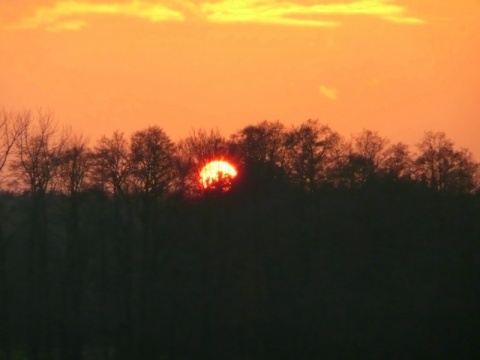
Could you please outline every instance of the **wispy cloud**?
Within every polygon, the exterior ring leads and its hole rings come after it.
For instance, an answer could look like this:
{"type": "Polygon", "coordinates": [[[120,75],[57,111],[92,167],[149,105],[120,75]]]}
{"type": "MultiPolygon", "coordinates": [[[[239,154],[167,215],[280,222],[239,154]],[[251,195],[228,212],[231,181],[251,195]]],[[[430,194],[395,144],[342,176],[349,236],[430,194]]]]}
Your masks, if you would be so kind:
{"type": "Polygon", "coordinates": [[[225,0],[218,2],[207,2],[201,5],[201,9],[205,17],[209,20],[215,22],[246,22],[312,26],[326,26],[330,27],[340,25],[340,22],[326,19],[325,16],[362,15],[371,16],[394,22],[402,23],[423,23],[421,19],[405,16],[406,10],[403,6],[393,4],[391,0],[356,0],[346,3],[340,3],[336,2],[310,5],[306,5],[285,1],[259,0],[225,0]]]}
{"type": "Polygon", "coordinates": [[[336,100],[337,98],[338,93],[335,89],[328,87],[324,85],[320,85],[319,88],[319,93],[330,100],[336,100]]]}
{"type": "Polygon", "coordinates": [[[383,18],[389,21],[397,23],[412,24],[421,24],[425,23],[425,21],[421,19],[413,17],[405,17],[391,16],[387,16],[383,18]]]}
{"type": "Polygon", "coordinates": [[[298,16],[312,15],[312,7],[302,5],[288,2],[263,1],[253,0],[226,0],[219,2],[207,2],[201,5],[201,11],[207,20],[214,22],[235,23],[265,23],[289,25],[318,26],[334,27],[340,24],[335,21],[331,21],[316,19],[309,19],[301,18],[298,16]]]}
{"type": "Polygon", "coordinates": [[[319,4],[303,4],[286,0],[222,0],[218,1],[166,0],[155,1],[151,0],[115,0],[111,2],[106,0],[54,0],[46,4],[37,6],[28,16],[21,17],[11,28],[22,29],[43,28],[50,31],[66,31],[79,30],[86,26],[91,15],[102,15],[109,16],[120,15],[141,18],[151,22],[172,21],[182,21],[191,17],[204,21],[218,23],[252,23],[286,25],[328,27],[340,26],[345,18],[349,15],[360,15],[373,17],[400,24],[418,24],[423,23],[422,19],[410,16],[405,8],[390,0],[352,0],[348,2],[337,0],[324,1],[319,4]]]}
{"type": "Polygon", "coordinates": [[[23,17],[18,23],[12,26],[12,28],[21,29],[29,29],[42,27],[49,31],[72,30],[78,30],[84,27],[86,24],[85,16],[92,15],[118,15],[142,18],[151,22],[170,21],[179,21],[184,20],[184,15],[180,12],[169,8],[161,4],[146,2],[138,0],[127,2],[98,2],[76,1],[71,0],[67,1],[58,1],[55,5],[48,7],[41,7],[36,10],[32,16],[23,17]]]}

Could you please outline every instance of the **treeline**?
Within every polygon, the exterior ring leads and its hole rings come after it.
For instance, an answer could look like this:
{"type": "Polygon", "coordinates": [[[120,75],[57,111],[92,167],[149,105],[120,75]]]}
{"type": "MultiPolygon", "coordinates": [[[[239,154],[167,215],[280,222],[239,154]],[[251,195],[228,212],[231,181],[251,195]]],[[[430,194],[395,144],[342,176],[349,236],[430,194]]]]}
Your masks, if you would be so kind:
{"type": "Polygon", "coordinates": [[[325,125],[312,120],[287,130],[280,122],[265,122],[245,127],[227,139],[215,131],[198,131],[175,144],[161,128],[154,126],[135,132],[129,139],[118,131],[89,147],[84,138],[57,129],[49,113],[3,112],[1,116],[0,169],[6,178],[0,204],[0,358],[37,360],[68,359],[233,359],[398,358],[473,358],[479,351],[477,333],[479,323],[480,197],[478,190],[478,165],[468,150],[456,148],[444,133],[426,133],[414,153],[404,144],[391,144],[376,132],[365,130],[348,141],[325,125]],[[236,165],[240,174],[226,193],[221,183],[206,190],[201,188],[197,173],[205,161],[224,157],[236,165]]]}
{"type": "Polygon", "coordinates": [[[255,176],[251,180],[257,184],[267,181],[280,181],[307,191],[312,191],[324,187],[340,187],[357,188],[372,180],[415,182],[433,189],[467,193],[475,191],[479,184],[479,166],[468,149],[457,149],[444,132],[426,132],[413,153],[404,143],[390,144],[389,140],[370,130],[366,130],[346,140],[328,126],[311,119],[298,126],[288,129],[279,122],[263,122],[245,127],[227,139],[215,131],[198,130],[175,144],[159,126],[152,126],[134,133],[128,138],[121,132],[115,132],[110,136],[103,136],[91,149],[83,136],[58,130],[51,114],[25,112],[9,113],[4,111],[0,116],[1,141],[0,170],[9,170],[14,180],[7,188],[33,193],[54,191],[69,195],[87,190],[98,190],[113,194],[129,193],[148,194],[153,197],[164,197],[174,193],[189,196],[203,191],[197,177],[201,168],[210,159],[225,158],[233,162],[244,176],[255,176]],[[6,166],[8,155],[13,155],[10,166],[6,166]]]}

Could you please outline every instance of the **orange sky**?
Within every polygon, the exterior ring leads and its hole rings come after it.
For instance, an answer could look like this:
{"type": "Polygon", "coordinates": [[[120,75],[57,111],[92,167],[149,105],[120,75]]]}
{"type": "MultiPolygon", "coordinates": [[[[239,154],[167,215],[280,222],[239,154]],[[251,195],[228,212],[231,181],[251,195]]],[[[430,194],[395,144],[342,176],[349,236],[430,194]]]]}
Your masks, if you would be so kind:
{"type": "Polygon", "coordinates": [[[368,127],[393,140],[416,144],[426,130],[442,130],[460,146],[470,148],[480,161],[480,0],[313,0],[291,1],[223,0],[217,1],[143,0],[0,0],[0,108],[52,109],[60,123],[67,124],[95,140],[101,135],[121,130],[127,133],[157,123],[175,140],[188,135],[192,128],[217,128],[227,136],[243,126],[265,120],[279,120],[287,125],[297,124],[310,118],[320,120],[347,137],[368,127]]]}

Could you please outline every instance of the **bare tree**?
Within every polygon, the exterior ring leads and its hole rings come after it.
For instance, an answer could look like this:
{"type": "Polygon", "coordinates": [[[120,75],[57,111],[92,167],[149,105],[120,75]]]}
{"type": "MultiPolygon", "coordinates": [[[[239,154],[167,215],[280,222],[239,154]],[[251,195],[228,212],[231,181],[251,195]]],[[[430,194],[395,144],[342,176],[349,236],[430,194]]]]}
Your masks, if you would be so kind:
{"type": "Polygon", "coordinates": [[[46,193],[53,188],[54,179],[58,172],[62,152],[65,140],[58,131],[52,114],[39,111],[36,115],[29,113],[25,115],[25,126],[16,144],[17,155],[12,164],[12,169],[28,190],[31,201],[28,248],[28,283],[29,287],[28,346],[29,358],[36,359],[43,356],[51,358],[53,349],[52,338],[52,311],[50,299],[50,285],[48,239],[49,230],[46,193]]]}
{"type": "Polygon", "coordinates": [[[134,190],[140,193],[156,198],[161,197],[171,190],[175,179],[174,154],[175,147],[173,143],[163,130],[156,126],[153,126],[143,130],[135,132],[131,137],[130,156],[132,171],[132,178],[134,190]]]}
{"type": "Polygon", "coordinates": [[[131,172],[128,143],[123,134],[117,131],[112,134],[111,139],[104,136],[98,141],[94,154],[94,163],[92,177],[95,185],[99,186],[102,190],[113,193],[115,195],[121,195],[128,191],[129,183],[129,179],[131,172]]]}
{"type": "Polygon", "coordinates": [[[58,174],[59,186],[62,191],[71,196],[81,193],[88,186],[88,176],[93,166],[93,162],[94,158],[93,153],[88,149],[87,142],[81,135],[73,135],[67,139],[64,149],[60,156],[60,161],[58,174]]]}
{"type": "Polygon", "coordinates": [[[286,142],[286,147],[288,156],[287,161],[287,165],[290,175],[294,181],[310,191],[315,189],[320,183],[328,181],[329,174],[334,165],[337,156],[337,152],[341,139],[339,135],[331,130],[328,126],[319,124],[316,120],[309,120],[297,128],[293,128],[287,135],[286,142]]]}
{"type": "Polygon", "coordinates": [[[161,205],[161,201],[172,190],[175,180],[175,147],[173,143],[163,130],[156,126],[151,126],[144,130],[138,131],[131,136],[130,155],[133,190],[141,225],[141,236],[137,244],[139,249],[141,278],[138,282],[139,293],[138,298],[138,334],[143,334],[138,338],[140,351],[144,358],[149,356],[146,351],[151,345],[154,337],[150,335],[148,313],[155,305],[149,296],[149,286],[154,283],[159,271],[158,259],[161,247],[166,244],[158,238],[157,232],[161,205]]]}
{"type": "Polygon", "coordinates": [[[285,133],[284,125],[279,122],[270,122],[264,121],[255,125],[251,125],[244,128],[232,136],[231,142],[235,149],[244,159],[267,164],[278,166],[284,165],[285,155],[284,149],[285,133]]]}
{"type": "Polygon", "coordinates": [[[353,149],[355,154],[365,159],[366,168],[366,172],[367,176],[372,176],[377,173],[384,158],[384,151],[389,141],[385,138],[381,137],[378,133],[370,130],[365,129],[358,135],[354,136],[353,143],[353,149]]]}
{"type": "MultiPolygon", "coordinates": [[[[132,187],[132,169],[130,159],[129,143],[123,133],[116,131],[109,137],[103,136],[97,143],[94,149],[93,167],[91,174],[92,185],[111,195],[113,203],[112,219],[115,225],[111,227],[105,224],[109,236],[102,239],[102,269],[99,275],[103,284],[107,286],[109,282],[106,266],[107,259],[105,255],[113,242],[113,252],[114,256],[112,260],[122,270],[119,275],[122,286],[121,288],[113,287],[113,291],[118,295],[120,311],[116,324],[103,323],[102,345],[105,353],[108,353],[111,341],[107,335],[109,331],[116,331],[116,337],[115,342],[120,350],[119,359],[131,359],[133,330],[133,260],[134,256],[133,251],[134,238],[133,233],[134,214],[129,196],[129,192],[132,187]]],[[[102,299],[101,309],[106,309],[108,305],[107,299],[102,299]]]]}
{"type": "Polygon", "coordinates": [[[9,156],[14,148],[16,142],[22,134],[30,116],[28,112],[9,112],[4,109],[0,111],[0,174],[7,162],[9,156]]]}
{"type": "Polygon", "coordinates": [[[279,122],[270,122],[264,121],[254,125],[248,126],[233,134],[229,142],[229,145],[231,153],[243,167],[242,172],[249,180],[250,185],[263,188],[270,187],[272,184],[285,177],[285,169],[286,155],[285,142],[286,132],[283,124],[279,122]]]}
{"type": "Polygon", "coordinates": [[[67,228],[65,270],[63,280],[62,323],[63,355],[64,359],[78,360],[82,359],[83,349],[82,308],[84,271],[86,259],[87,244],[82,236],[80,215],[81,195],[87,184],[87,177],[93,164],[93,155],[87,146],[86,140],[81,135],[73,135],[68,138],[61,156],[58,175],[59,188],[68,195],[67,228]]]}
{"type": "Polygon", "coordinates": [[[178,187],[180,191],[190,194],[195,194],[202,190],[202,187],[199,180],[199,173],[205,164],[212,160],[228,157],[228,148],[226,140],[220,134],[217,130],[212,130],[208,132],[204,130],[192,131],[191,135],[179,141],[177,148],[177,158],[178,178],[179,182],[178,187]]]}
{"type": "Polygon", "coordinates": [[[455,162],[454,171],[452,175],[453,180],[455,185],[454,186],[455,189],[461,192],[471,192],[479,189],[480,183],[480,164],[475,160],[473,155],[469,149],[463,148],[456,151],[454,160],[455,162]]]}
{"type": "Polygon", "coordinates": [[[384,154],[384,158],[381,165],[382,170],[387,177],[394,180],[409,180],[412,178],[413,166],[413,162],[408,146],[402,143],[398,143],[392,145],[386,149],[384,154]]]}
{"type": "Polygon", "coordinates": [[[351,186],[360,186],[369,180],[381,175],[381,165],[385,157],[385,148],[388,143],[387,139],[382,137],[376,132],[365,129],[361,133],[354,136],[351,143],[345,146],[342,158],[338,161],[336,173],[341,183],[351,186]]]}
{"type": "Polygon", "coordinates": [[[476,186],[476,174],[478,170],[478,163],[475,162],[471,153],[467,149],[455,150],[453,142],[442,132],[426,132],[422,140],[417,146],[420,152],[415,161],[417,178],[425,182],[432,188],[439,190],[456,190],[465,192],[472,191],[476,186]]]}
{"type": "Polygon", "coordinates": [[[52,114],[39,111],[35,117],[29,112],[23,117],[24,125],[16,144],[17,155],[15,159],[12,163],[12,169],[22,181],[31,194],[46,194],[49,189],[53,186],[53,181],[58,172],[61,161],[61,156],[65,143],[65,137],[60,134],[57,128],[52,114]]]}
{"type": "MultiPolygon", "coordinates": [[[[9,294],[7,282],[7,271],[6,267],[7,247],[7,238],[3,226],[4,212],[3,202],[0,201],[0,292],[3,296],[0,296],[0,321],[2,324],[0,332],[0,348],[4,349],[7,360],[11,354],[10,333],[10,309],[9,294]]],[[[3,170],[13,149],[16,142],[21,135],[25,125],[25,113],[8,112],[4,109],[0,111],[0,182],[3,175],[3,170]]]]}

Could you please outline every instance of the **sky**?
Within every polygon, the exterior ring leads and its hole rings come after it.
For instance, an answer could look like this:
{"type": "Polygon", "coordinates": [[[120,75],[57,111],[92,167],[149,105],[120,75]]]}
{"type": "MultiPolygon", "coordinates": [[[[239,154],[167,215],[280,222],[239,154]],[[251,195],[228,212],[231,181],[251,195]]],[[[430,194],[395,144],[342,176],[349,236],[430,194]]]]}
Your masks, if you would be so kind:
{"type": "Polygon", "coordinates": [[[280,121],[288,127],[316,118],[348,138],[366,128],[377,131],[394,142],[401,141],[413,146],[420,141],[425,131],[444,131],[458,147],[468,147],[480,159],[480,0],[293,0],[289,1],[251,0],[186,1],[172,0],[0,0],[0,108],[52,111],[61,126],[66,125],[90,138],[93,144],[101,136],[120,130],[127,134],[158,124],[175,141],[190,134],[195,129],[218,129],[226,137],[247,125],[263,121],[280,121]]]}

